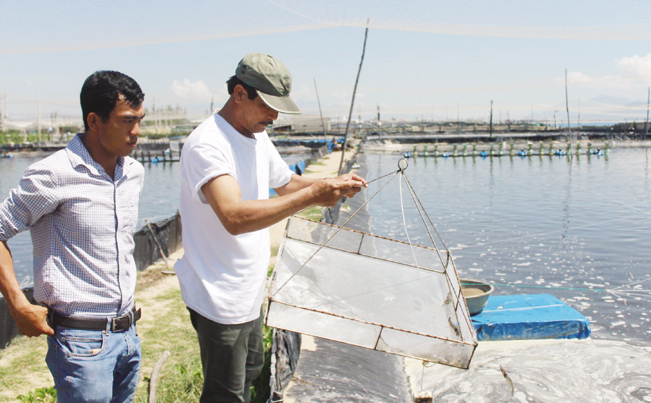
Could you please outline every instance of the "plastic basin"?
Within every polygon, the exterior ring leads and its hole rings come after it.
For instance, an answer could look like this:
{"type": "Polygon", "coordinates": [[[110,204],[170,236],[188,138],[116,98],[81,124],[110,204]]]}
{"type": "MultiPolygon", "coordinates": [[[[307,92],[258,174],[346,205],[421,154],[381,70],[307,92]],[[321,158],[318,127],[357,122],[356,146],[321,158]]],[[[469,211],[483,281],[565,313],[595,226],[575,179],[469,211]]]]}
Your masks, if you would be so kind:
{"type": "Polygon", "coordinates": [[[468,306],[470,315],[475,315],[480,313],[487,304],[490,294],[494,291],[494,287],[490,284],[477,280],[461,279],[462,292],[468,306]]]}

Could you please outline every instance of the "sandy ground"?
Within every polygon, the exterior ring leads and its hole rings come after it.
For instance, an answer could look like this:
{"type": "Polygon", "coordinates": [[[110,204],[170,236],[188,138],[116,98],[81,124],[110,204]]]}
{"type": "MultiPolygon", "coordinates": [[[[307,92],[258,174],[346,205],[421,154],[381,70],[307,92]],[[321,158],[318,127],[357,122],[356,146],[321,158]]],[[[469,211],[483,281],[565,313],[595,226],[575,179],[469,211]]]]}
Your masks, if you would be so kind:
{"type": "MultiPolygon", "coordinates": [[[[45,363],[44,357],[47,350],[47,341],[45,337],[40,337],[35,339],[28,340],[28,343],[18,343],[0,351],[0,367],[19,367],[25,364],[27,354],[37,350],[37,361],[29,364],[33,370],[28,376],[24,376],[19,387],[6,388],[0,379],[0,401],[8,401],[17,402],[17,395],[26,394],[37,388],[53,386],[53,380],[45,363]]],[[[154,326],[156,322],[165,311],[165,307],[157,297],[166,293],[173,289],[179,289],[179,284],[175,275],[171,274],[158,279],[150,286],[136,292],[137,305],[146,313],[138,324],[142,327],[154,326]]],[[[341,152],[333,152],[308,167],[303,175],[312,178],[331,177],[336,176],[341,158],[341,152]]],[[[283,220],[270,228],[272,250],[277,250],[282,240],[287,220],[283,220]]],[[[171,255],[169,259],[169,269],[164,269],[171,271],[174,262],[182,257],[184,251],[180,250],[171,255]]],[[[150,376],[152,368],[142,367],[141,372],[141,388],[144,384],[142,380],[144,376],[150,376]]],[[[346,160],[353,157],[354,152],[346,152],[346,160]]],[[[148,269],[156,268],[160,270],[162,263],[158,263],[148,269]]],[[[274,264],[275,256],[270,263],[274,264]]]]}

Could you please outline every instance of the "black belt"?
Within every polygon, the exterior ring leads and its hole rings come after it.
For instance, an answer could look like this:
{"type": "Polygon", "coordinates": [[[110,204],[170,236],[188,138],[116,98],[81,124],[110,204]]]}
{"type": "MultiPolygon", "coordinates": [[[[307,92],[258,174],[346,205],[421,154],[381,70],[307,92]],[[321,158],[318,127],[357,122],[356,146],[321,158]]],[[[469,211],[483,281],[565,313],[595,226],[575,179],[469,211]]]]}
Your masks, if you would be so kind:
{"type": "Polygon", "coordinates": [[[114,332],[121,332],[130,328],[135,322],[141,318],[141,309],[134,310],[128,312],[121,316],[117,317],[100,319],[98,318],[75,318],[62,316],[52,311],[50,320],[52,326],[59,326],[78,329],[93,330],[105,330],[107,325],[107,320],[110,321],[110,330],[114,332]]]}

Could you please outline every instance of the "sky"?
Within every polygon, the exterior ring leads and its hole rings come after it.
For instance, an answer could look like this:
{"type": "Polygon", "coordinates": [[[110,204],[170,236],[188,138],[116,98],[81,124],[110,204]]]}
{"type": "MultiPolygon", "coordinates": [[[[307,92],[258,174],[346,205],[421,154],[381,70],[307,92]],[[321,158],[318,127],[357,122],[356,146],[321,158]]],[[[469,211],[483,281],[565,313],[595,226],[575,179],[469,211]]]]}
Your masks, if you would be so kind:
{"type": "Polygon", "coordinates": [[[617,121],[642,122],[647,118],[648,89],[651,84],[651,1],[564,1],[496,0],[489,2],[465,0],[448,1],[432,0],[289,0],[189,1],[118,0],[110,2],[71,0],[50,1],[24,0],[19,2],[0,0],[0,110],[5,104],[8,122],[36,121],[39,104],[44,123],[56,112],[60,121],[80,121],[79,92],[85,78],[96,70],[118,70],[134,78],[146,94],[145,107],[182,107],[193,120],[207,116],[212,101],[216,109],[228,99],[225,83],[242,57],[248,52],[263,52],[275,56],[289,68],[293,77],[292,97],[306,115],[319,115],[315,81],[323,114],[343,123],[348,115],[367,25],[368,39],[352,117],[376,120],[378,106],[383,120],[489,120],[491,100],[494,121],[526,120],[567,122],[565,75],[567,69],[569,120],[586,124],[617,121]]]}

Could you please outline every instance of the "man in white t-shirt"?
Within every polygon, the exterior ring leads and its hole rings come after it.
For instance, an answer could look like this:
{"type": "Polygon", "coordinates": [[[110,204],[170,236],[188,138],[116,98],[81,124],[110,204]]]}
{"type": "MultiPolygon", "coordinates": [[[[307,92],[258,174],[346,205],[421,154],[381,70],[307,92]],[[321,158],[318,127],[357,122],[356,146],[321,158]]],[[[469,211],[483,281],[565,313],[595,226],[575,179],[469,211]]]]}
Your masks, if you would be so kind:
{"type": "Polygon", "coordinates": [[[191,133],[184,145],[180,162],[182,183],[180,207],[183,227],[183,244],[186,255],[174,266],[180,282],[183,299],[190,311],[192,323],[198,334],[204,375],[204,385],[200,402],[249,402],[249,386],[260,373],[263,363],[262,318],[261,311],[270,254],[270,243],[268,227],[309,206],[332,206],[343,197],[352,197],[366,185],[364,179],[353,173],[330,179],[312,180],[293,174],[276,150],[264,129],[278,118],[278,113],[299,114],[300,110],[289,96],[291,89],[291,74],[281,62],[271,56],[260,53],[249,53],[241,60],[233,77],[227,81],[230,98],[221,110],[206,120],[191,133]],[[269,188],[275,189],[279,196],[269,200],[269,188]]]}

